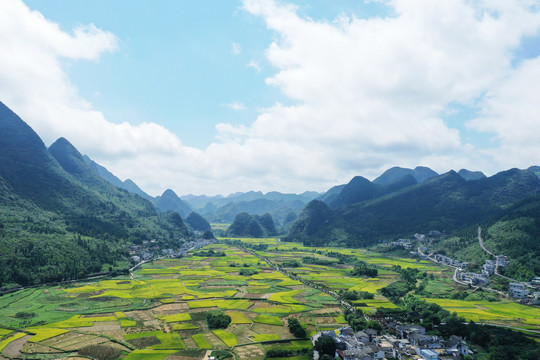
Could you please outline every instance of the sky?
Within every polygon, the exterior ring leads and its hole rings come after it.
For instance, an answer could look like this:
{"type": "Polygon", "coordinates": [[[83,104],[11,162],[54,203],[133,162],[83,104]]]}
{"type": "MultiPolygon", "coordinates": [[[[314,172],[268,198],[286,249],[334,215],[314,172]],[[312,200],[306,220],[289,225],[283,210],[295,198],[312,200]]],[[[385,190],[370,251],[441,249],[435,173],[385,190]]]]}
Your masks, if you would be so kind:
{"type": "Polygon", "coordinates": [[[250,190],[291,192],[324,191],[357,175],[373,179],[392,166],[410,167],[428,166],[440,173],[464,168],[492,174],[502,170],[540,165],[540,0],[234,0],[168,1],[0,0],[0,100],[22,117],[39,134],[47,146],[61,136],[123,180],[129,178],[154,197],[170,187],[178,194],[226,194],[250,190]]]}

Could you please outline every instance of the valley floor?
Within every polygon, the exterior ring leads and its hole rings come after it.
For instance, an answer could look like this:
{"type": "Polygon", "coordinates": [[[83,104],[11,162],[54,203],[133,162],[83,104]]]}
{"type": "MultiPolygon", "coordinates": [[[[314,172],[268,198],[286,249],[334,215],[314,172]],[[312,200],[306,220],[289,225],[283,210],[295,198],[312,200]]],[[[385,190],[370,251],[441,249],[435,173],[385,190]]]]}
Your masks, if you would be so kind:
{"type": "Polygon", "coordinates": [[[0,356],[28,358],[63,358],[78,359],[85,355],[92,356],[99,352],[111,351],[128,360],[146,359],[155,360],[202,359],[209,349],[227,352],[236,359],[263,359],[269,350],[291,350],[297,360],[308,359],[306,353],[313,348],[309,339],[297,339],[288,331],[287,320],[294,317],[306,328],[308,337],[320,331],[336,329],[346,325],[340,302],[326,292],[337,293],[341,290],[356,290],[375,294],[373,299],[352,301],[353,306],[361,309],[369,316],[381,308],[396,309],[400,307],[380,294],[379,290],[400,280],[400,274],[391,267],[414,268],[432,275],[419,296],[469,320],[540,330],[540,309],[472,294],[463,300],[452,299],[453,294],[469,290],[452,282],[452,272],[429,262],[403,258],[392,258],[355,249],[308,248],[296,243],[284,243],[274,239],[222,239],[204,248],[226,256],[211,256],[207,253],[196,252],[179,259],[164,259],[145,264],[129,276],[99,281],[53,287],[28,289],[0,297],[0,356]],[[353,266],[337,261],[336,253],[358,259],[377,267],[378,277],[354,277],[347,275],[353,266]],[[206,315],[219,310],[232,318],[231,326],[223,330],[209,330],[206,315]],[[284,273],[277,271],[264,260],[285,269],[284,273]],[[313,258],[326,265],[313,264],[313,258]]]}

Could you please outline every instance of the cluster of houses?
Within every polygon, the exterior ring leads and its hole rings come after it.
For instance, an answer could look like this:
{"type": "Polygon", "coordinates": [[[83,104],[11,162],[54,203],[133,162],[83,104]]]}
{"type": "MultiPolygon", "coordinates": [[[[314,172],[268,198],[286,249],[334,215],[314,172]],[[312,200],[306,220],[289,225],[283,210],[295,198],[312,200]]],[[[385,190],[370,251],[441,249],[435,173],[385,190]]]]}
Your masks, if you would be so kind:
{"type": "Polygon", "coordinates": [[[390,243],[391,246],[395,246],[404,248],[405,249],[412,249],[413,247],[413,245],[409,239],[399,239],[396,241],[394,241],[390,243]]]}
{"type": "Polygon", "coordinates": [[[401,360],[451,360],[461,359],[466,355],[472,354],[464,340],[460,337],[453,335],[446,340],[438,336],[426,335],[424,327],[417,325],[402,325],[391,322],[388,327],[392,334],[378,336],[375,330],[370,329],[354,332],[351,327],[345,327],[337,330],[318,333],[311,338],[313,345],[321,335],[326,335],[331,337],[336,341],[338,350],[335,355],[344,360],[366,360],[395,358],[401,360]]]}
{"type": "Polygon", "coordinates": [[[140,245],[130,245],[130,255],[133,263],[139,263],[142,261],[146,261],[156,257],[180,257],[185,256],[187,252],[193,249],[196,250],[210,244],[214,243],[215,240],[203,239],[196,239],[192,241],[185,241],[180,248],[176,249],[169,248],[161,249],[158,244],[157,240],[145,241],[140,245]]]}
{"type": "Polygon", "coordinates": [[[443,255],[437,254],[435,254],[434,257],[437,262],[448,265],[456,267],[463,269],[467,267],[468,267],[469,263],[465,262],[461,262],[459,261],[443,255]]]}
{"type": "Polygon", "coordinates": [[[517,299],[520,299],[520,302],[527,305],[540,305],[540,278],[536,277],[528,284],[532,289],[530,291],[524,283],[517,283],[513,282],[509,283],[509,295],[517,299]]]}
{"type": "MultiPolygon", "coordinates": [[[[506,256],[502,255],[496,256],[496,260],[485,260],[485,262],[482,266],[481,273],[464,272],[463,269],[467,267],[469,263],[460,263],[459,261],[450,259],[451,262],[440,261],[459,268],[456,274],[456,278],[461,281],[467,282],[474,286],[487,286],[489,283],[489,277],[496,273],[497,267],[504,267],[508,266],[509,262],[506,256]]],[[[435,259],[442,258],[448,258],[440,255],[435,255],[435,259]]]]}

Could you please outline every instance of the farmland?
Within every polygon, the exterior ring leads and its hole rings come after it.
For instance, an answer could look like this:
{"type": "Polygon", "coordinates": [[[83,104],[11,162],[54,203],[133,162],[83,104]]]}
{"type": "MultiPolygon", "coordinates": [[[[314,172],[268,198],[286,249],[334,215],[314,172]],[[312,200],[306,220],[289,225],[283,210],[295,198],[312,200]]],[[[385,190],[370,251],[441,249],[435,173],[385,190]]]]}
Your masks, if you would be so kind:
{"type": "Polygon", "coordinates": [[[380,289],[400,280],[396,267],[416,269],[434,275],[429,285],[434,291],[424,298],[468,319],[481,322],[493,322],[536,329],[540,327],[538,310],[509,302],[466,301],[449,299],[450,294],[462,291],[446,279],[445,270],[427,262],[401,258],[391,258],[357,249],[315,249],[292,243],[282,243],[275,239],[230,239],[228,243],[215,243],[204,248],[226,253],[221,257],[189,255],[179,259],[164,259],[145,264],[130,276],[123,276],[99,281],[74,283],[69,285],[26,289],[0,297],[0,350],[5,354],[19,354],[29,357],[47,354],[65,358],[77,358],[80,350],[100,346],[111,348],[125,359],[174,359],[171,355],[200,360],[207,349],[233,351],[239,359],[262,359],[268,349],[283,349],[295,351],[297,359],[307,359],[305,352],[311,349],[311,342],[294,338],[287,327],[287,319],[294,317],[305,327],[308,336],[322,330],[336,329],[346,323],[338,301],[320,289],[333,291],[354,290],[374,294],[373,299],[352,300],[353,305],[371,314],[381,308],[396,309],[396,305],[380,294],[380,289]],[[342,255],[363,261],[379,269],[376,277],[349,277],[352,266],[336,259],[342,255]],[[209,312],[229,315],[232,321],[226,329],[209,329],[206,319],[209,312]],[[272,267],[278,266],[301,281],[291,278],[272,267]],[[263,243],[264,248],[254,251],[247,247],[263,243]],[[241,240],[242,246],[231,245],[230,240],[241,240]],[[435,293],[447,298],[436,298],[435,293]]]}

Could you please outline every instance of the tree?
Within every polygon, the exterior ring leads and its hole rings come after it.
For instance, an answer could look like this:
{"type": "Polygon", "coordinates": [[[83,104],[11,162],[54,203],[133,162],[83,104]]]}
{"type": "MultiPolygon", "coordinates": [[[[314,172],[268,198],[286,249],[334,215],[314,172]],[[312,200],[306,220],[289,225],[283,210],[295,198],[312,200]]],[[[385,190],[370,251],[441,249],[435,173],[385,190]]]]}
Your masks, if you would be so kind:
{"type": "Polygon", "coordinates": [[[330,336],[326,335],[321,335],[316,341],[314,345],[314,350],[318,351],[320,356],[327,355],[332,357],[333,358],[335,354],[337,347],[335,340],[330,336]]]}
{"type": "Polygon", "coordinates": [[[288,320],[288,326],[290,331],[295,337],[300,338],[305,338],[307,335],[305,329],[304,329],[296,318],[291,318],[289,319],[288,320]]]}
{"type": "Polygon", "coordinates": [[[214,313],[210,312],[212,313],[208,313],[207,318],[208,327],[211,329],[224,329],[228,327],[232,320],[230,316],[222,313],[214,313]]]}

